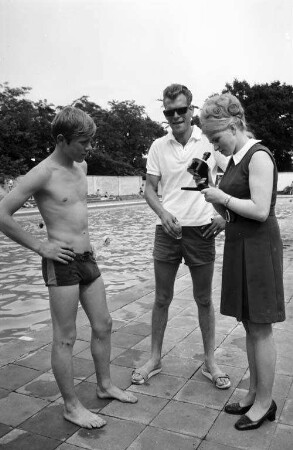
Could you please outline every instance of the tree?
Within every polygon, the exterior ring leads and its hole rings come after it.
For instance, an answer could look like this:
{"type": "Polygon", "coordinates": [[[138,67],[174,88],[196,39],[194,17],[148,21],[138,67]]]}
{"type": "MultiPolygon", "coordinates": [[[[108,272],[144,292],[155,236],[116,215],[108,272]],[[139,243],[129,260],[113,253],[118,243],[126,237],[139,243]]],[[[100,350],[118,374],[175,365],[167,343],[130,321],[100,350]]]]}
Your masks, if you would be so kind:
{"type": "Polygon", "coordinates": [[[24,98],[32,89],[28,87],[14,88],[9,87],[8,83],[5,83],[0,86],[0,165],[2,175],[9,177],[16,177],[27,172],[32,167],[47,156],[49,146],[52,145],[52,141],[50,129],[50,123],[55,113],[54,109],[44,101],[40,101],[35,103],[24,98]]]}
{"type": "Polygon", "coordinates": [[[111,107],[106,110],[88,100],[88,97],[84,96],[72,103],[92,116],[97,126],[97,130],[94,140],[94,150],[88,159],[88,174],[125,175],[140,174],[145,172],[145,156],[153,140],[165,134],[164,129],[157,123],[151,120],[146,114],[143,106],[136,105],[134,101],[125,101],[119,102],[113,100],[107,104],[111,107]]]}
{"type": "Polygon", "coordinates": [[[256,138],[262,139],[263,144],[271,150],[275,158],[277,164],[278,170],[283,171],[293,170],[291,157],[293,154],[293,85],[281,84],[278,80],[270,84],[256,84],[251,86],[245,81],[239,81],[235,79],[232,84],[227,83],[223,92],[230,92],[239,99],[245,110],[246,119],[250,129],[255,134],[256,138]]]}
{"type": "MultiPolygon", "coordinates": [[[[72,104],[88,113],[96,123],[97,131],[93,141],[93,150],[88,159],[88,173],[94,175],[124,175],[141,174],[145,172],[145,156],[149,147],[154,139],[163,135],[165,131],[159,124],[151,120],[146,114],[143,106],[136,105],[134,101],[109,102],[109,109],[104,109],[90,100],[85,95],[76,100],[72,104]]],[[[55,107],[45,101],[32,102],[24,97],[31,91],[30,87],[12,88],[6,83],[0,86],[0,162],[2,175],[13,178],[26,172],[46,157],[54,147],[50,125],[57,111],[61,109],[61,106],[55,107]]]]}

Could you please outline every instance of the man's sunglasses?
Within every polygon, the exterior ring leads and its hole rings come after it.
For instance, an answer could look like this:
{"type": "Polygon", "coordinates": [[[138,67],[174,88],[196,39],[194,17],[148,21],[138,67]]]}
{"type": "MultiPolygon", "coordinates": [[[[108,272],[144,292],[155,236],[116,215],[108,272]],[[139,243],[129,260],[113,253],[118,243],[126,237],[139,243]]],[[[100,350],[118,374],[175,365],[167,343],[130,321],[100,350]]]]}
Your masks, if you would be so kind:
{"type": "Polygon", "coordinates": [[[189,108],[188,106],[183,106],[185,107],[180,107],[172,109],[166,110],[163,111],[164,114],[166,118],[174,117],[175,113],[175,111],[178,115],[182,115],[186,114],[189,108]]]}

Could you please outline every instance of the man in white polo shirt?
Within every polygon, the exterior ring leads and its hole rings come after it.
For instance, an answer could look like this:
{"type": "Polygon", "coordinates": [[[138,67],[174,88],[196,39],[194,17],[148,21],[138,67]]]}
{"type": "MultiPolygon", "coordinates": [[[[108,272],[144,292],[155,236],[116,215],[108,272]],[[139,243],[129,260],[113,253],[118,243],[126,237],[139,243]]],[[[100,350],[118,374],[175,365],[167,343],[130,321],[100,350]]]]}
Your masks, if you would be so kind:
{"type": "Polygon", "coordinates": [[[183,257],[192,277],[194,297],[198,308],[198,314],[205,355],[205,362],[202,369],[202,374],[212,381],[218,389],[228,389],[231,385],[229,376],[221,371],[215,361],[214,355],[215,339],[215,327],[214,310],[211,298],[212,281],[215,255],[215,236],[224,229],[225,223],[221,216],[213,217],[214,210],[210,204],[206,202],[199,191],[181,190],[181,187],[195,187],[195,183],[192,175],[186,170],[194,158],[201,158],[206,151],[212,153],[207,161],[210,169],[210,175],[215,182],[218,164],[224,171],[228,160],[216,151],[198,127],[190,125],[193,115],[192,94],[187,87],[177,84],[172,84],[163,91],[164,114],[172,130],[168,134],[154,141],[148,153],[145,198],[158,217],[153,255],[156,285],[156,293],[152,316],[152,349],[151,358],[141,367],[134,370],[132,376],[132,383],[142,384],[161,371],[161,353],[165,329],[167,324],[169,306],[172,300],[176,274],[183,257]],[[162,203],[157,195],[159,181],[161,185],[162,203]],[[178,222],[182,228],[182,238],[178,228],[178,222]]]}

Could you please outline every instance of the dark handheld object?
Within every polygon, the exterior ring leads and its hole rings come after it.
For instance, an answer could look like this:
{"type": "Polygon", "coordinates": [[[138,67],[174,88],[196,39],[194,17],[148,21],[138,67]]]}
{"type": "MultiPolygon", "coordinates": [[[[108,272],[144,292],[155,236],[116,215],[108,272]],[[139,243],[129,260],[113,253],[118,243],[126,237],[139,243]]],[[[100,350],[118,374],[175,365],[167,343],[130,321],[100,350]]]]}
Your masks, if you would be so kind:
{"type": "Polygon", "coordinates": [[[190,165],[187,170],[192,176],[198,176],[203,179],[205,178],[204,182],[195,187],[181,187],[182,190],[200,191],[203,189],[208,188],[208,165],[206,161],[212,153],[206,151],[203,155],[202,159],[196,158],[193,159],[190,165]]]}

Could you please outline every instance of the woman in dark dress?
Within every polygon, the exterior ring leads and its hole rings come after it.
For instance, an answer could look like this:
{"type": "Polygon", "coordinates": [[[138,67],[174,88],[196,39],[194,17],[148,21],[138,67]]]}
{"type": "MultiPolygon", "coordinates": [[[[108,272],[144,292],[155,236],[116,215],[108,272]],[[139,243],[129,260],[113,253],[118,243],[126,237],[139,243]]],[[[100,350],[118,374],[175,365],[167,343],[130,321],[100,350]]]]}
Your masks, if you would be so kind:
{"type": "Polygon", "coordinates": [[[278,224],[274,213],[277,185],[277,171],[274,159],[270,151],[256,140],[248,137],[243,109],[237,98],[230,94],[211,96],[204,104],[200,117],[203,131],[214,146],[216,150],[231,158],[225,173],[218,188],[211,187],[201,191],[207,201],[213,203],[216,210],[227,219],[223,265],[221,304],[221,314],[232,316],[242,322],[246,331],[246,344],[250,375],[250,385],[246,396],[238,403],[227,404],[225,408],[226,413],[243,415],[235,424],[237,430],[247,430],[257,428],[267,419],[274,421],[277,407],[272,397],[276,359],[276,351],[273,336],[272,323],[285,320],[282,266],[282,243],[278,224]]]}

